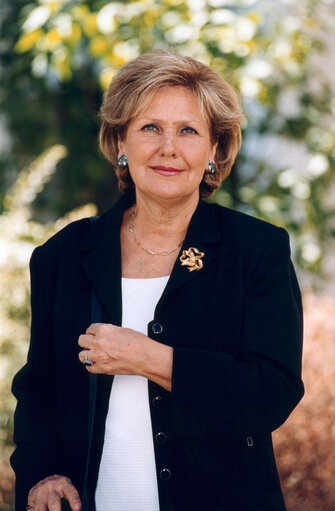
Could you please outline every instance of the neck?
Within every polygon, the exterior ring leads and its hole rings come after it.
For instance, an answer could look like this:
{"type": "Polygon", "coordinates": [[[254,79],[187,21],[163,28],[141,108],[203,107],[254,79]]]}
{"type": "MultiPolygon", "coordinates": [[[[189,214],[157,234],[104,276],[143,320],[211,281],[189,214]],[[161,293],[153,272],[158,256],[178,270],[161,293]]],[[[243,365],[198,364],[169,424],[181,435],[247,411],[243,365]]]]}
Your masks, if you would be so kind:
{"type": "Polygon", "coordinates": [[[142,236],[148,237],[155,236],[167,239],[184,238],[191,218],[198,204],[198,198],[193,195],[189,197],[184,197],[182,201],[174,201],[170,200],[162,201],[142,197],[140,193],[136,193],[136,231],[142,236]]]}

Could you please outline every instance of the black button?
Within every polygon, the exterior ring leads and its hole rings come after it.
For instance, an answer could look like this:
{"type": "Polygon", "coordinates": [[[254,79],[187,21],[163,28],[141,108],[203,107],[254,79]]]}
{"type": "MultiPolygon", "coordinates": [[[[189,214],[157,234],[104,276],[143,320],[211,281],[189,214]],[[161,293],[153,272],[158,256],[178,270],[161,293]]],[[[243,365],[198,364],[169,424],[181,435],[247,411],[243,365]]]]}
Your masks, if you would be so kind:
{"type": "Polygon", "coordinates": [[[154,323],[152,326],[152,330],[154,334],[161,334],[163,330],[163,326],[159,323],[154,323]]]}
{"type": "Polygon", "coordinates": [[[165,468],[160,471],[160,478],[164,480],[169,480],[171,477],[171,471],[167,468],[165,468]]]}
{"type": "Polygon", "coordinates": [[[157,433],[155,438],[158,443],[165,443],[167,441],[167,437],[165,433],[164,432],[160,432],[158,433],[157,433]]]}
{"type": "Polygon", "coordinates": [[[154,407],[158,408],[162,406],[163,402],[163,398],[160,396],[155,396],[152,401],[154,407]]]}

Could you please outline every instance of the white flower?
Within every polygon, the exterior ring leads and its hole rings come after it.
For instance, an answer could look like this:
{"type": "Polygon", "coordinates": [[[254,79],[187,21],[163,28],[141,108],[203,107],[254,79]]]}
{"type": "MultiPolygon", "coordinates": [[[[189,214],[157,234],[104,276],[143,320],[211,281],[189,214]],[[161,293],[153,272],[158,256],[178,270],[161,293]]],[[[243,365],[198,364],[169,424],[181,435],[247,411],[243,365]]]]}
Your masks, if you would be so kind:
{"type": "Polygon", "coordinates": [[[33,31],[39,28],[44,25],[51,15],[51,11],[49,7],[45,6],[38,6],[30,12],[27,18],[22,27],[24,31],[29,32],[33,31]]]}
{"type": "Polygon", "coordinates": [[[236,25],[237,33],[238,38],[242,41],[246,42],[251,41],[254,36],[256,32],[257,28],[256,24],[251,20],[243,17],[240,17],[237,21],[236,25]]]}
{"type": "Polygon", "coordinates": [[[264,79],[270,76],[273,72],[273,66],[268,62],[264,60],[260,59],[254,59],[246,66],[245,71],[248,76],[252,78],[260,79],[264,79]]]}
{"type": "Polygon", "coordinates": [[[216,9],[211,12],[210,17],[210,21],[214,24],[231,24],[235,21],[236,17],[235,13],[230,10],[226,9],[216,9]]]}
{"type": "Polygon", "coordinates": [[[297,183],[298,177],[297,172],[295,168],[290,168],[281,172],[278,176],[277,180],[279,185],[283,188],[289,188],[297,183]]]}
{"type": "Polygon", "coordinates": [[[188,25],[182,24],[168,31],[166,34],[167,39],[172,43],[182,43],[187,41],[191,39],[197,39],[199,31],[197,27],[192,27],[188,25]]]}
{"type": "Polygon", "coordinates": [[[304,260],[308,263],[313,263],[317,261],[320,258],[321,254],[321,250],[319,246],[316,241],[312,240],[305,242],[302,247],[302,251],[301,254],[304,260]]]}
{"type": "Polygon", "coordinates": [[[65,13],[61,13],[56,16],[53,20],[53,24],[57,30],[61,37],[67,37],[71,36],[72,32],[72,20],[70,15],[65,13]]]}
{"type": "Polygon", "coordinates": [[[246,98],[253,98],[257,96],[260,91],[260,85],[258,81],[254,79],[247,76],[243,76],[241,80],[240,87],[242,95],[246,98]]]}
{"type": "Polygon", "coordinates": [[[306,169],[308,173],[311,177],[317,177],[323,174],[327,171],[329,167],[329,163],[328,158],[324,155],[320,153],[319,153],[310,157],[310,158],[307,165],[307,169],[306,169]]]}
{"type": "Polygon", "coordinates": [[[139,55],[139,49],[138,42],[135,40],[129,40],[129,41],[116,44],[114,47],[114,50],[115,54],[123,58],[127,61],[129,61],[135,58],[139,55]]]}
{"type": "Polygon", "coordinates": [[[311,193],[311,189],[309,183],[302,181],[300,181],[293,186],[292,191],[295,196],[299,199],[305,200],[309,198],[311,193]]]}
{"type": "Polygon", "coordinates": [[[122,4],[116,3],[109,3],[103,7],[99,12],[96,19],[98,28],[100,32],[107,35],[113,33],[115,29],[115,21],[114,17],[120,10],[120,5],[122,4]]]}
{"type": "Polygon", "coordinates": [[[206,0],[186,0],[186,2],[190,10],[198,11],[199,10],[204,9],[205,6],[206,8],[206,0]]]}

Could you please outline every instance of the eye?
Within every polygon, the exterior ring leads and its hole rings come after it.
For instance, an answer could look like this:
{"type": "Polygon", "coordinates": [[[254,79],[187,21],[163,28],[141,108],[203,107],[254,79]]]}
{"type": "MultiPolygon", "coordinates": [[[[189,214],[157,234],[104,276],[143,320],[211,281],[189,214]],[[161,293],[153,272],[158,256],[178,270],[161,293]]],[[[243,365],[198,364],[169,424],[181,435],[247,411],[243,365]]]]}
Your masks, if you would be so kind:
{"type": "Polygon", "coordinates": [[[152,124],[148,124],[142,127],[142,129],[143,131],[148,132],[154,132],[158,130],[156,129],[158,129],[156,125],[152,124]]]}
{"type": "Polygon", "coordinates": [[[197,134],[198,132],[193,128],[189,126],[187,126],[182,129],[182,131],[183,133],[188,134],[197,134]]]}

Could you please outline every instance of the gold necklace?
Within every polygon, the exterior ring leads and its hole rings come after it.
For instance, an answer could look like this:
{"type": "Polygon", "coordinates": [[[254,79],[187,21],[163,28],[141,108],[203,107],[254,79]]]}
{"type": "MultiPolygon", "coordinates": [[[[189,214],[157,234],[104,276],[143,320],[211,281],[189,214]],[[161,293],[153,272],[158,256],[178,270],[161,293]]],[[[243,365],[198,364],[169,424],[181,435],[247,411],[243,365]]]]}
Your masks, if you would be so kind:
{"type": "Polygon", "coordinates": [[[143,247],[139,240],[136,238],[134,225],[133,224],[133,219],[135,215],[136,211],[135,207],[130,213],[129,230],[132,234],[134,240],[138,247],[144,251],[149,255],[167,256],[174,252],[176,250],[181,247],[184,240],[180,241],[176,247],[168,251],[160,252],[154,252],[150,249],[143,247]]]}

